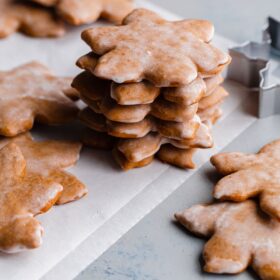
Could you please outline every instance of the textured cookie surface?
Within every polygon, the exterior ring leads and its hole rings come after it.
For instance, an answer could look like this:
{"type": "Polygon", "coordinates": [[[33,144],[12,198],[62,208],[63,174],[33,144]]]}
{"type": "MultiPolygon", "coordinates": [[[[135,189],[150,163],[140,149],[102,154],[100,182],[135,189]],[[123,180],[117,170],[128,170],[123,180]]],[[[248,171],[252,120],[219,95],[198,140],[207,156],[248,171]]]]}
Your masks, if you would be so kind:
{"type": "Polygon", "coordinates": [[[148,116],[141,121],[134,123],[123,123],[119,122],[111,121],[101,114],[94,113],[90,108],[86,108],[80,112],[79,117],[82,122],[88,127],[94,130],[101,132],[107,132],[109,135],[120,138],[138,138],[143,137],[150,132],[154,131],[158,132],[163,136],[168,137],[174,139],[181,140],[193,138],[195,133],[198,129],[201,123],[200,118],[196,115],[191,119],[185,122],[162,121],[159,119],[153,118],[148,116]]]}
{"type": "Polygon", "coordinates": [[[249,201],[238,203],[220,203],[209,205],[196,205],[180,213],[175,214],[176,219],[190,231],[198,235],[210,238],[204,247],[203,256],[205,263],[204,270],[211,273],[222,273],[233,274],[240,273],[250,265],[263,280],[275,280],[280,279],[280,254],[279,250],[280,242],[280,223],[275,219],[261,213],[255,202],[249,201]]]}
{"type": "Polygon", "coordinates": [[[180,149],[201,148],[209,148],[213,146],[213,141],[209,130],[207,126],[202,123],[195,135],[195,137],[188,140],[175,140],[163,137],[158,133],[150,133],[145,136],[141,138],[133,139],[122,139],[118,142],[117,147],[129,161],[138,162],[157,153],[162,145],[168,144],[168,143],[180,149]]]}
{"type": "Polygon", "coordinates": [[[14,253],[25,250],[37,248],[41,245],[42,241],[43,228],[34,216],[47,211],[56,201],[62,190],[61,185],[48,180],[37,174],[29,173],[26,169],[26,163],[22,154],[18,146],[12,143],[10,143],[0,150],[0,201],[1,205],[0,210],[0,251],[10,253],[14,253]]]}
{"type": "Polygon", "coordinates": [[[183,169],[191,169],[195,168],[195,165],[193,161],[193,156],[196,150],[197,149],[182,149],[175,147],[171,144],[162,145],[159,151],[156,155],[162,162],[170,164],[179,167],[183,169]]]}
{"type": "Polygon", "coordinates": [[[100,17],[116,23],[121,23],[124,17],[132,11],[133,7],[133,0],[31,0],[34,2],[50,7],[54,7],[60,16],[69,23],[75,25],[88,24],[96,21],[100,17]]]}
{"type": "Polygon", "coordinates": [[[62,22],[57,19],[51,10],[45,8],[32,5],[26,1],[2,0],[0,2],[0,38],[6,37],[17,31],[22,32],[30,36],[37,37],[58,37],[64,35],[65,31],[64,27],[62,22]]]}
{"type": "Polygon", "coordinates": [[[280,140],[277,140],[266,145],[256,154],[230,153],[224,153],[216,155],[211,158],[211,162],[219,172],[227,176],[220,180],[214,189],[214,197],[221,200],[244,201],[250,197],[259,196],[261,208],[270,215],[280,218],[280,140]]]}
{"type": "Polygon", "coordinates": [[[83,56],[77,61],[77,65],[86,71],[76,77],[73,82],[73,87],[77,89],[83,95],[95,101],[97,101],[108,95],[120,105],[133,105],[152,104],[161,93],[165,99],[171,102],[187,105],[191,105],[198,102],[203,98],[211,94],[213,90],[215,90],[217,86],[223,82],[223,77],[219,74],[212,77],[203,79],[199,76],[191,83],[185,86],[179,87],[163,88],[155,87],[152,83],[145,81],[137,83],[127,83],[123,84],[111,83],[105,80],[99,79],[89,73],[95,69],[93,68],[97,65],[98,57],[92,53],[90,53],[83,56]]]}
{"type": "Polygon", "coordinates": [[[56,204],[64,204],[78,199],[84,196],[87,192],[86,187],[73,175],[63,170],[64,169],[70,167],[76,163],[79,157],[79,153],[81,148],[81,144],[76,142],[54,141],[34,141],[30,134],[25,134],[12,138],[0,140],[0,148],[12,143],[17,145],[20,149],[26,161],[26,166],[27,172],[38,175],[54,183],[59,184],[64,188],[59,198],[56,202],[56,204]]]}
{"type": "Polygon", "coordinates": [[[124,123],[135,123],[144,120],[149,114],[161,120],[179,122],[186,122],[194,117],[198,109],[198,105],[197,103],[187,106],[183,104],[174,103],[167,101],[161,97],[157,98],[152,104],[130,105],[121,105],[117,104],[115,100],[108,96],[103,99],[99,101],[94,101],[82,93],[81,94],[81,98],[95,113],[102,114],[108,119],[112,121],[124,123]]]}
{"type": "Polygon", "coordinates": [[[143,9],[136,9],[124,19],[122,26],[110,27],[99,27],[89,29],[83,32],[82,37],[89,45],[92,49],[92,51],[100,56],[96,65],[92,67],[92,72],[96,76],[114,81],[118,83],[129,82],[138,82],[144,79],[151,81],[154,85],[162,87],[175,86],[184,86],[196,79],[199,73],[204,76],[211,76],[220,72],[226,64],[230,62],[230,57],[225,53],[219,50],[208,43],[213,38],[214,28],[210,22],[202,20],[188,20],[176,22],[169,22],[164,20],[156,14],[150,11],[143,9]]]}
{"type": "Polygon", "coordinates": [[[10,71],[0,72],[0,135],[9,136],[14,136],[20,133],[25,132],[31,129],[35,120],[47,124],[60,124],[72,121],[76,117],[78,110],[75,104],[67,95],[72,98],[73,91],[70,87],[70,78],[60,78],[56,77],[43,65],[37,62],[32,62],[16,68],[10,71]]]}

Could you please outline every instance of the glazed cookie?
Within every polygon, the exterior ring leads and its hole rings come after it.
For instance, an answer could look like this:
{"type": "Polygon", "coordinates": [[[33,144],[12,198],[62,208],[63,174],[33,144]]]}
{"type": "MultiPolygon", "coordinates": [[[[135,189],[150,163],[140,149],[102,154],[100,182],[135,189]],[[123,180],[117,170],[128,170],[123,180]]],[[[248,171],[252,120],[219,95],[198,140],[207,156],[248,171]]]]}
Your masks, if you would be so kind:
{"type": "Polygon", "coordinates": [[[70,79],[56,77],[43,65],[37,62],[32,62],[16,68],[10,71],[4,71],[0,72],[0,135],[11,137],[30,130],[33,126],[34,120],[42,123],[55,125],[65,123],[73,120],[77,117],[78,109],[75,104],[70,98],[77,98],[70,86],[70,79]]]}
{"type": "Polygon", "coordinates": [[[209,95],[224,81],[220,74],[214,76],[210,78],[202,79],[199,75],[194,81],[187,85],[182,87],[162,88],[156,87],[146,80],[138,83],[131,83],[119,84],[105,80],[99,79],[89,73],[92,72],[97,64],[98,58],[95,54],[90,53],[83,56],[77,61],[77,65],[82,69],[88,70],[79,75],[74,79],[73,86],[76,89],[84,96],[95,101],[101,100],[105,95],[109,95],[120,105],[134,105],[149,104],[153,103],[160,93],[163,95],[164,99],[173,102],[187,106],[199,102],[204,97],[209,95]],[[111,83],[111,89],[109,86],[111,83]],[[95,84],[95,90],[93,88],[95,84]]]}
{"type": "Polygon", "coordinates": [[[204,269],[206,272],[215,273],[237,274],[243,271],[250,265],[260,277],[264,280],[280,279],[280,255],[279,251],[280,241],[280,223],[275,219],[269,217],[260,212],[255,202],[250,200],[242,203],[220,203],[209,205],[196,205],[180,213],[175,214],[176,219],[190,231],[200,236],[211,238],[204,247],[203,256],[205,262],[204,269]]]}
{"type": "Polygon", "coordinates": [[[150,156],[141,160],[141,161],[136,162],[130,161],[117,149],[115,147],[113,150],[113,155],[116,161],[119,165],[124,171],[127,171],[131,169],[140,168],[148,165],[151,164],[154,158],[154,156],[150,156]]]}
{"type": "Polygon", "coordinates": [[[122,84],[112,83],[110,94],[111,98],[115,100],[119,105],[136,105],[149,104],[153,103],[160,93],[160,88],[154,87],[150,82],[145,81],[138,83],[122,84]]]}
{"type": "Polygon", "coordinates": [[[210,107],[212,107],[216,105],[216,104],[220,104],[228,95],[228,92],[222,87],[217,87],[217,88],[213,90],[213,92],[209,95],[201,99],[199,103],[199,110],[204,110],[210,107]]]}
{"type": "Polygon", "coordinates": [[[207,95],[207,88],[205,82],[201,77],[197,77],[196,79],[189,84],[185,86],[181,87],[167,88],[163,88],[161,91],[163,95],[165,100],[179,104],[183,104],[187,106],[197,103],[205,96],[207,95]]]}
{"type": "Polygon", "coordinates": [[[27,1],[1,0],[0,3],[0,38],[6,37],[17,31],[20,31],[30,36],[37,37],[58,37],[64,35],[65,31],[63,24],[60,20],[57,19],[51,10],[26,3],[27,1]]]}
{"type": "Polygon", "coordinates": [[[159,151],[156,155],[158,159],[165,163],[172,164],[170,165],[176,166],[183,169],[191,169],[195,168],[195,165],[193,161],[193,156],[196,150],[197,149],[180,149],[170,144],[162,145],[159,151]]]}
{"type": "MultiPolygon", "coordinates": [[[[197,115],[198,114],[202,122],[207,122],[208,120],[212,120],[213,118],[213,116],[215,120],[217,115],[219,119],[220,115],[221,117],[222,112],[221,107],[220,109],[222,102],[223,104],[223,100],[222,100],[218,103],[217,103],[214,105],[204,109],[198,109],[197,115]]],[[[213,124],[216,122],[212,122],[213,124]]]]}
{"type": "Polygon", "coordinates": [[[28,173],[35,174],[43,178],[45,178],[50,182],[60,184],[63,188],[62,194],[61,194],[55,204],[63,204],[82,198],[87,192],[86,187],[73,175],[63,170],[64,169],[70,167],[76,163],[79,157],[79,153],[81,148],[81,144],[73,142],[53,141],[42,141],[38,142],[33,140],[30,134],[25,134],[12,138],[0,140],[0,148],[12,143],[17,145],[20,149],[26,161],[26,169],[28,173]]]}
{"type": "Polygon", "coordinates": [[[106,133],[99,132],[91,129],[86,129],[83,136],[83,144],[84,144],[89,147],[98,149],[107,150],[112,150],[115,144],[116,140],[115,138],[111,136],[106,133]]]}
{"type": "Polygon", "coordinates": [[[218,108],[214,111],[213,111],[211,115],[207,116],[207,118],[202,120],[203,122],[204,123],[210,128],[220,119],[223,114],[223,110],[219,108],[218,108]]]}
{"type": "Polygon", "coordinates": [[[94,76],[88,72],[86,71],[85,71],[76,76],[72,82],[71,86],[75,89],[82,95],[90,102],[96,102],[102,100],[105,96],[109,94],[111,87],[111,82],[109,81],[100,79],[94,76]]]}
{"type": "Polygon", "coordinates": [[[193,138],[195,134],[201,123],[200,118],[195,114],[194,118],[182,123],[178,122],[164,121],[154,118],[148,116],[139,122],[133,123],[124,123],[111,121],[106,119],[106,117],[101,114],[94,113],[90,108],[86,108],[80,112],[79,117],[83,124],[92,129],[101,132],[107,132],[109,135],[120,138],[138,138],[143,137],[150,132],[155,131],[159,133],[163,136],[174,139],[180,140],[193,138]]]}
{"type": "Polygon", "coordinates": [[[0,150],[0,198],[1,204],[0,213],[1,217],[0,224],[0,251],[10,253],[14,253],[39,247],[42,242],[43,229],[40,223],[33,217],[49,210],[55,203],[62,192],[62,188],[60,184],[49,180],[37,174],[29,173],[26,169],[26,163],[19,147],[11,142],[0,150]]]}
{"type": "Polygon", "coordinates": [[[109,95],[100,101],[92,101],[86,95],[85,97],[81,92],[80,97],[95,113],[102,114],[110,121],[125,123],[135,123],[144,120],[149,114],[161,120],[179,122],[185,122],[189,120],[194,118],[198,109],[198,104],[196,103],[189,106],[182,104],[173,103],[165,100],[161,97],[157,98],[156,101],[151,104],[131,105],[130,106],[122,105],[117,104],[115,100],[113,100],[109,95]]]}
{"type": "Polygon", "coordinates": [[[213,26],[210,22],[202,20],[187,20],[175,22],[169,22],[163,19],[153,12],[143,9],[136,9],[124,19],[123,25],[112,27],[99,27],[88,29],[82,33],[82,38],[91,48],[93,52],[100,56],[98,59],[97,64],[92,66],[91,71],[93,75],[119,83],[130,82],[139,82],[144,79],[148,80],[158,87],[177,87],[187,85],[196,79],[199,73],[204,77],[208,77],[218,74],[230,61],[229,55],[221,51],[209,44],[214,34],[214,30],[213,26]]]}
{"type": "Polygon", "coordinates": [[[115,23],[121,23],[124,17],[132,11],[134,6],[132,0],[31,0],[34,2],[50,7],[54,7],[59,15],[65,20],[69,23],[75,25],[79,25],[92,23],[101,18],[106,19],[115,23]]]}
{"type": "Polygon", "coordinates": [[[211,158],[211,162],[219,172],[227,176],[220,180],[214,189],[214,197],[217,199],[223,200],[244,201],[250,197],[259,196],[261,209],[270,215],[280,218],[280,147],[280,140],[277,140],[265,146],[256,154],[230,153],[224,153],[216,155],[211,158]]]}
{"type": "MultiPolygon", "coordinates": [[[[162,162],[167,163],[180,168],[187,169],[191,169],[195,167],[194,163],[193,163],[192,159],[195,149],[185,150],[179,149],[171,145],[167,144],[162,146],[159,151],[156,155],[162,162]]],[[[125,171],[127,171],[131,169],[143,167],[148,165],[152,163],[154,156],[148,157],[138,162],[130,161],[117,149],[115,148],[113,151],[114,158],[121,168],[125,171]]]]}
{"type": "Polygon", "coordinates": [[[120,152],[131,162],[138,162],[145,158],[146,158],[155,154],[158,152],[161,146],[168,143],[180,149],[201,148],[209,148],[213,146],[213,141],[209,130],[207,126],[203,124],[201,124],[195,135],[195,137],[191,139],[183,141],[181,140],[175,140],[163,137],[158,133],[150,133],[145,136],[141,138],[133,139],[122,139],[118,142],[117,147],[120,152]]]}

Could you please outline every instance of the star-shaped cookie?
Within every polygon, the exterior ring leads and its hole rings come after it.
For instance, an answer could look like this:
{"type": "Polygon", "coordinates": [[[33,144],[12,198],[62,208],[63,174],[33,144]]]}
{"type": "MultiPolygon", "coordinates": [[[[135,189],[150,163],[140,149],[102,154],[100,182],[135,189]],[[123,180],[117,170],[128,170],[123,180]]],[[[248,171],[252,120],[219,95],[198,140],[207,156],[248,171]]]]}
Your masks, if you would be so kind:
{"type": "Polygon", "coordinates": [[[91,70],[95,76],[114,81],[118,83],[131,82],[139,82],[144,79],[151,81],[155,85],[161,87],[166,87],[170,86],[175,87],[186,85],[196,79],[199,73],[204,77],[212,76],[220,72],[230,61],[229,55],[209,44],[209,41],[213,38],[214,30],[213,26],[210,22],[203,20],[187,20],[175,22],[170,22],[163,19],[153,12],[143,9],[136,9],[124,19],[123,25],[112,27],[97,27],[88,29],[82,33],[82,38],[91,48],[93,52],[100,56],[96,65],[93,65],[91,70]]]}
{"type": "Polygon", "coordinates": [[[65,29],[63,23],[59,20],[56,17],[52,11],[48,9],[27,3],[28,1],[2,0],[0,2],[0,38],[6,37],[17,31],[21,31],[27,35],[35,37],[58,37],[64,35],[65,29]]]}
{"type": "Polygon", "coordinates": [[[69,97],[73,98],[73,92],[70,87],[71,79],[67,78],[60,78],[55,76],[43,65],[37,62],[32,62],[18,67],[10,71],[4,71],[0,72],[0,135],[7,136],[14,136],[31,129],[35,120],[42,123],[55,125],[65,123],[73,120],[77,117],[78,110],[74,102],[69,97]]]}
{"type": "Polygon", "coordinates": [[[194,137],[190,139],[182,140],[176,140],[164,137],[163,137],[158,133],[150,133],[145,136],[141,138],[129,139],[120,139],[117,145],[117,149],[130,161],[134,162],[138,162],[157,153],[162,145],[164,145],[168,143],[180,149],[203,148],[211,148],[213,145],[213,140],[209,129],[206,125],[202,123],[199,128],[196,132],[194,137]]]}
{"type": "Polygon", "coordinates": [[[203,256],[205,263],[204,270],[211,273],[217,273],[236,274],[242,272],[250,265],[263,280],[272,280],[280,279],[280,253],[279,249],[280,243],[280,223],[275,219],[261,213],[255,202],[250,200],[242,203],[221,203],[209,205],[196,205],[180,213],[175,214],[176,219],[190,231],[200,236],[211,238],[206,244],[203,251],[203,256]]]}
{"type": "Polygon", "coordinates": [[[95,101],[101,100],[105,95],[109,95],[120,105],[131,105],[152,104],[161,93],[165,99],[171,102],[187,105],[191,105],[198,102],[212,94],[213,92],[224,80],[221,74],[215,75],[209,78],[205,78],[203,79],[199,76],[188,85],[181,87],[162,88],[156,87],[148,81],[144,81],[136,83],[128,83],[122,84],[112,83],[108,80],[99,79],[91,74],[92,71],[93,73],[98,61],[98,56],[92,52],[91,52],[79,58],[76,65],[85,71],[78,75],[73,81],[72,86],[82,95],[86,96],[92,100],[95,101]]]}
{"type": "Polygon", "coordinates": [[[64,204],[79,199],[87,194],[87,189],[83,183],[78,180],[75,176],[63,170],[72,166],[78,161],[79,155],[81,148],[81,144],[76,142],[56,141],[52,140],[44,141],[34,141],[29,133],[12,138],[8,138],[0,140],[0,148],[11,143],[16,144],[21,150],[27,164],[27,172],[34,174],[37,174],[47,179],[52,182],[59,184],[63,187],[63,192],[55,204],[64,204]]]}
{"type": "Polygon", "coordinates": [[[260,200],[260,205],[263,211],[280,219],[280,140],[275,141],[266,145],[256,154],[230,153],[224,153],[216,155],[211,158],[211,162],[219,172],[227,176],[220,180],[214,189],[214,197],[221,200],[244,201],[250,197],[259,196],[260,200]]]}
{"type": "Polygon", "coordinates": [[[77,25],[88,24],[94,22],[100,18],[103,18],[116,23],[120,23],[126,15],[130,13],[133,9],[133,0],[31,0],[34,2],[50,7],[54,7],[59,15],[70,24],[77,25]]]}
{"type": "Polygon", "coordinates": [[[26,169],[26,163],[20,149],[16,144],[11,143],[0,150],[0,205],[0,251],[9,253],[13,253],[25,250],[39,247],[42,242],[43,229],[39,222],[33,217],[39,214],[43,213],[53,206],[62,191],[61,185],[57,183],[44,178],[37,174],[29,173],[26,169]]]}

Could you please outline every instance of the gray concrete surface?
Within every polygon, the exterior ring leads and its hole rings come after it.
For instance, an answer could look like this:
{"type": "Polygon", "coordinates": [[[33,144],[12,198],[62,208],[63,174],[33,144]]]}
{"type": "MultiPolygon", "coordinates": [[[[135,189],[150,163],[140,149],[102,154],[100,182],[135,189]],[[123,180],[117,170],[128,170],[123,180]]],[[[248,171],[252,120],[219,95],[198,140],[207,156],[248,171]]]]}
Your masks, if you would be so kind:
{"type": "Polygon", "coordinates": [[[149,0],[153,3],[158,5],[186,18],[203,18],[211,20],[215,25],[217,32],[235,41],[240,42],[248,40],[256,40],[260,39],[261,30],[264,25],[267,16],[270,15],[280,19],[280,1],[274,0],[149,0]]]}
{"type": "MultiPolygon", "coordinates": [[[[187,280],[249,280],[258,279],[253,271],[250,269],[245,272],[235,276],[217,275],[203,273],[201,269],[202,265],[201,254],[205,241],[187,233],[187,231],[172,220],[173,213],[180,211],[197,203],[206,202],[211,201],[211,193],[213,188],[213,184],[217,181],[219,177],[210,163],[206,163],[201,169],[167,199],[156,208],[133,228],[95,262],[90,265],[87,269],[78,276],[76,280],[187,280]]],[[[257,152],[262,146],[271,141],[280,137],[280,115],[257,121],[238,137],[228,146],[226,147],[225,151],[239,151],[249,153],[257,152]],[[266,133],[259,133],[265,129],[266,133]]]]}

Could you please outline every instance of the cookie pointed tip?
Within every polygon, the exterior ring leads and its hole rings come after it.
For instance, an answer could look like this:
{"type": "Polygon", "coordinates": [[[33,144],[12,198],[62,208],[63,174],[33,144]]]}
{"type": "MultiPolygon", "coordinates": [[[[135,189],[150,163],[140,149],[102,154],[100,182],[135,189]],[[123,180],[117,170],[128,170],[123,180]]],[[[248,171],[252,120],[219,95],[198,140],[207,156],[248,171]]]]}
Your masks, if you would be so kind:
{"type": "Polygon", "coordinates": [[[175,220],[180,223],[182,223],[182,221],[184,218],[184,212],[180,211],[182,212],[176,212],[174,215],[175,220]]]}
{"type": "Polygon", "coordinates": [[[223,197],[221,193],[219,193],[214,190],[213,193],[213,198],[217,200],[222,200],[223,197]]]}
{"type": "Polygon", "coordinates": [[[83,31],[82,31],[81,35],[81,39],[88,44],[90,43],[90,38],[91,38],[90,34],[92,30],[92,28],[89,28],[87,29],[83,31]]]}

